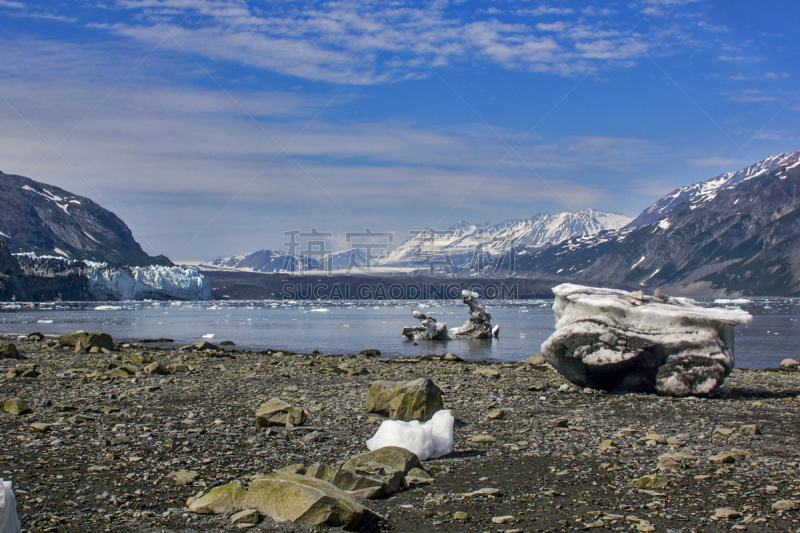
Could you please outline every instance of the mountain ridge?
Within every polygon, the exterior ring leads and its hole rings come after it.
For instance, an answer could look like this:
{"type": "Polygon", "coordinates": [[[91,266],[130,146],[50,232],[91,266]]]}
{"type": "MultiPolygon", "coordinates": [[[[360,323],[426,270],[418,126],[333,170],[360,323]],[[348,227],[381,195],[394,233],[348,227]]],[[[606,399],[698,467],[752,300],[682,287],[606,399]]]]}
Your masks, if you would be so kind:
{"type": "Polygon", "coordinates": [[[533,277],[563,275],[583,283],[619,283],[642,288],[661,288],[687,295],[709,296],[784,295],[800,294],[800,164],[794,154],[780,154],[785,164],[775,166],[769,172],[744,172],[756,165],[743,169],[744,175],[733,183],[718,184],[672,207],[666,215],[646,225],[602,232],[591,237],[573,239],[543,250],[521,250],[517,259],[518,269],[533,277]]]}
{"type": "Polygon", "coordinates": [[[160,265],[171,266],[171,262],[164,256],[151,257],[144,252],[125,223],[115,214],[107,210],[88,198],[73,194],[61,188],[39,182],[20,175],[0,173],[0,240],[6,243],[11,253],[23,253],[32,252],[38,255],[56,255],[72,259],[116,263],[134,266],[160,265]]]}

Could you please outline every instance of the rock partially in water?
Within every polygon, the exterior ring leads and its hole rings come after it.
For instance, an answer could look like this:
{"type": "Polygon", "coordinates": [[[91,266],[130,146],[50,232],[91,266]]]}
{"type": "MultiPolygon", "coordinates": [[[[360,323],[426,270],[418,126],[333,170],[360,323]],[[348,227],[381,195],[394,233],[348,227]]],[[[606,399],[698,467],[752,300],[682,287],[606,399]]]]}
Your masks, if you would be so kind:
{"type": "Polygon", "coordinates": [[[462,293],[462,302],[468,305],[470,314],[468,321],[461,327],[451,329],[449,333],[451,338],[467,338],[482,339],[495,337],[499,335],[499,325],[492,328],[491,321],[491,315],[487,313],[478,301],[479,295],[476,293],[465,289],[462,293]]]}
{"type": "Polygon", "coordinates": [[[734,367],[734,325],[752,321],[751,315],[740,309],[703,308],[686,298],[670,298],[662,295],[646,296],[640,291],[634,292],[563,284],[552,289],[556,296],[553,308],[556,318],[556,331],[542,345],[542,355],[564,377],[578,386],[615,392],[639,392],[675,396],[684,396],[708,393],[723,383],[734,367]]]}

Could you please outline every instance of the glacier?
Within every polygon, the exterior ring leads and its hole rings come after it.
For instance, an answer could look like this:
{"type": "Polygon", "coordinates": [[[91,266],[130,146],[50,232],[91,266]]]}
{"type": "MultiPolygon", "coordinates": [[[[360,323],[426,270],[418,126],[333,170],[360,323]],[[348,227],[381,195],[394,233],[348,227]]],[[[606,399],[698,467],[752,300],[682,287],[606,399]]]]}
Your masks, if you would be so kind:
{"type": "Polygon", "coordinates": [[[100,262],[71,260],[60,256],[38,255],[33,252],[14,254],[26,274],[48,277],[62,277],[68,274],[75,275],[85,280],[89,298],[99,301],[114,300],[172,299],[181,300],[209,300],[213,299],[209,282],[199,271],[190,268],[179,266],[166,266],[156,265],[136,267],[100,262]]]}

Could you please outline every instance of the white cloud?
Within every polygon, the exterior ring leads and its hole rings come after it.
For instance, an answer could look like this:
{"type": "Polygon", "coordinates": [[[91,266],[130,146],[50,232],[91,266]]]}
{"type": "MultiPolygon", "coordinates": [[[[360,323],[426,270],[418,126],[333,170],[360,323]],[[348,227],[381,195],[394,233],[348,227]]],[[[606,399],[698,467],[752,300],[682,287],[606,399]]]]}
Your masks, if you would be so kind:
{"type": "Polygon", "coordinates": [[[499,9],[469,13],[454,10],[446,3],[435,3],[425,7],[403,0],[380,2],[361,0],[340,0],[311,2],[301,5],[293,2],[271,3],[267,5],[250,4],[239,0],[116,0],[102,24],[92,20],[84,25],[89,28],[108,32],[152,46],[158,43],[179,53],[183,50],[210,59],[245,64],[304,79],[341,84],[369,85],[429,76],[428,68],[479,61],[497,64],[509,69],[522,69],[568,76],[585,73],[600,68],[629,68],[633,60],[660,50],[671,50],[688,45],[688,40],[655,25],[639,24],[637,35],[625,36],[608,17],[612,12],[591,8],[577,15],[571,7],[541,5],[513,11],[514,16],[504,15],[499,9]],[[542,22],[531,21],[525,17],[548,17],[542,22]],[[637,46],[631,46],[631,38],[636,38],[637,46]]]}
{"type": "Polygon", "coordinates": [[[483,217],[508,218],[511,211],[525,217],[542,209],[575,211],[587,206],[600,207],[609,198],[607,183],[598,176],[631,173],[649,163],[657,147],[638,139],[574,136],[554,139],[494,126],[503,141],[481,123],[437,127],[422,126],[411,121],[347,122],[310,121],[332,95],[231,91],[234,101],[222,91],[173,84],[178,77],[173,70],[170,85],[154,75],[165,65],[174,69],[176,65],[153,58],[144,74],[134,74],[112,92],[116,81],[124,78],[136,61],[92,46],[69,46],[29,40],[4,44],[6,68],[0,76],[0,92],[13,108],[0,103],[0,159],[3,171],[22,174],[89,197],[120,215],[150,251],[175,256],[200,228],[211,222],[209,230],[178,260],[279,245],[281,234],[276,224],[309,224],[321,220],[338,228],[352,226],[351,212],[363,226],[398,228],[412,213],[432,225],[456,203],[462,211],[481,211],[483,217]],[[57,154],[51,154],[51,146],[59,145],[57,154]],[[285,146],[291,157],[280,153],[285,146]],[[508,147],[518,144],[513,154],[508,147]]]}

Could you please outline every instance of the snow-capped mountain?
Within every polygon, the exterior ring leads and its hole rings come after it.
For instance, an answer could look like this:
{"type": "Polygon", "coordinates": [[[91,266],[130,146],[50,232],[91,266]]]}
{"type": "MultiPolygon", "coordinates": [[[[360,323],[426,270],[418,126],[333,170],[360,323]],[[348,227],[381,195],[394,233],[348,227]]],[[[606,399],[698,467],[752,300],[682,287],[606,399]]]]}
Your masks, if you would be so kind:
{"type": "Polygon", "coordinates": [[[379,267],[384,271],[396,268],[420,268],[425,271],[431,264],[446,264],[451,272],[474,270],[476,259],[480,256],[491,258],[502,256],[516,246],[543,247],[577,236],[593,235],[605,229],[621,228],[630,222],[632,218],[622,215],[586,209],[577,213],[539,214],[527,220],[511,220],[496,224],[475,225],[462,220],[446,230],[430,230],[414,232],[408,240],[388,252],[368,258],[364,248],[356,248],[335,252],[324,259],[317,254],[305,259],[302,255],[294,256],[280,251],[266,250],[218,259],[199,265],[203,270],[225,270],[270,273],[309,270],[324,270],[328,268],[339,271],[364,272],[369,259],[370,267],[379,267]]]}
{"type": "Polygon", "coordinates": [[[131,231],[119,217],[95,203],[91,199],[76,195],[57,187],[35,181],[25,177],[0,172],[0,239],[6,243],[11,252],[34,252],[41,255],[56,255],[75,260],[105,261],[139,266],[152,265],[171,265],[170,260],[163,256],[151,257],[144,252],[133,236],[131,231]]]}
{"type": "Polygon", "coordinates": [[[200,267],[206,270],[217,270],[244,271],[265,273],[288,272],[297,272],[310,269],[316,270],[329,269],[339,270],[366,266],[367,258],[365,253],[361,248],[337,252],[333,252],[324,257],[316,254],[304,257],[287,254],[286,252],[270,250],[261,250],[251,253],[221,258],[208,262],[200,264],[200,267]]]}
{"type": "Polygon", "coordinates": [[[767,175],[779,168],[794,165],[800,160],[800,150],[789,153],[783,153],[769,157],[737,172],[725,173],[704,182],[697,183],[679,188],[659,200],[636,217],[628,226],[632,228],[647,225],[660,219],[684,202],[690,201],[695,205],[710,201],[717,195],[720,190],[734,186],[740,182],[767,175]]]}
{"type": "Polygon", "coordinates": [[[571,238],[597,234],[603,230],[621,228],[630,222],[632,218],[619,214],[602,212],[591,209],[586,209],[577,213],[561,213],[553,215],[541,213],[529,219],[519,220],[510,220],[496,224],[476,225],[461,221],[444,231],[431,230],[416,232],[406,241],[378,258],[379,265],[403,265],[419,263],[421,257],[437,253],[446,254],[458,264],[454,258],[465,256],[469,258],[480,252],[492,256],[502,255],[514,247],[524,246],[538,248],[558,243],[571,238]]]}
{"type": "Polygon", "coordinates": [[[28,298],[32,300],[51,300],[59,297],[65,300],[91,300],[95,301],[156,299],[161,300],[212,300],[211,287],[205,277],[196,270],[184,267],[155,265],[139,267],[132,267],[99,262],[70,260],[60,256],[38,256],[34,253],[14,254],[27,285],[28,298]]]}
{"type": "Polygon", "coordinates": [[[800,294],[800,164],[795,153],[772,157],[765,161],[781,161],[769,171],[761,171],[764,162],[730,175],[728,181],[712,180],[707,188],[699,187],[700,192],[675,206],[658,220],[646,225],[602,232],[597,235],[573,239],[545,249],[524,249],[517,252],[516,265],[518,274],[547,278],[558,277],[588,284],[620,284],[650,288],[660,287],[671,293],[700,296],[738,295],[791,296],[800,294]]]}

